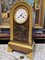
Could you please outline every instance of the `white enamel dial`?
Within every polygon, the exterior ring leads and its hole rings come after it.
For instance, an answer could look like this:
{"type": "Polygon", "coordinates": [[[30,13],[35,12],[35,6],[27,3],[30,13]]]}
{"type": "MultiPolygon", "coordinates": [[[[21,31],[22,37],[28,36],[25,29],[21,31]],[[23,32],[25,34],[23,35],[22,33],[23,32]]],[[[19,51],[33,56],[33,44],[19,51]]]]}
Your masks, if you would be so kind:
{"type": "Polygon", "coordinates": [[[15,21],[20,24],[25,23],[28,17],[28,14],[25,9],[20,8],[20,9],[17,10],[14,16],[15,21]]]}

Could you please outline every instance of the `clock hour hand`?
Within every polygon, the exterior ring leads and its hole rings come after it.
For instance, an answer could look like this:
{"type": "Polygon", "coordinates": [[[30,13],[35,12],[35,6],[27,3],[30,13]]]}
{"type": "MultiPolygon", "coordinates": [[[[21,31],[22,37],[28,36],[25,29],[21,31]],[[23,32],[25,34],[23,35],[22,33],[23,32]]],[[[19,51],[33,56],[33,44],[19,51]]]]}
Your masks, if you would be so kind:
{"type": "Polygon", "coordinates": [[[23,15],[23,13],[19,15],[22,17],[23,15]]]}
{"type": "Polygon", "coordinates": [[[19,16],[23,18],[24,18],[23,13],[19,16]]]}

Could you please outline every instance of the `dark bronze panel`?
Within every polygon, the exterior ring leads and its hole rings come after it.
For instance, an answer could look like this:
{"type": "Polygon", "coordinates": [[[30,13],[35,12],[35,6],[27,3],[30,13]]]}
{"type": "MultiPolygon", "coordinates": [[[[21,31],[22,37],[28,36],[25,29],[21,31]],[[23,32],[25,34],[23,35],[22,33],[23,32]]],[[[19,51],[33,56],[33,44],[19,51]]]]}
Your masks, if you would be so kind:
{"type": "Polygon", "coordinates": [[[14,36],[14,40],[18,40],[27,42],[28,38],[29,30],[29,21],[28,20],[23,24],[19,24],[15,22],[15,19],[13,23],[14,27],[13,25],[14,36]]]}

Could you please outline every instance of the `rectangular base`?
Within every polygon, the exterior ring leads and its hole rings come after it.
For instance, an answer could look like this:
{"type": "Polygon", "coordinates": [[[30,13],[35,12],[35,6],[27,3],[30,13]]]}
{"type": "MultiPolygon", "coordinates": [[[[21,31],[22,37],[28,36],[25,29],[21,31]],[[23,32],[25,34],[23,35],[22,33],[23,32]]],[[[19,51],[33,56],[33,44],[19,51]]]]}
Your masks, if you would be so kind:
{"type": "Polygon", "coordinates": [[[9,42],[8,44],[11,49],[14,50],[21,52],[28,54],[28,53],[32,52],[33,47],[29,45],[25,44],[26,45],[19,43],[13,42],[9,42]]]}

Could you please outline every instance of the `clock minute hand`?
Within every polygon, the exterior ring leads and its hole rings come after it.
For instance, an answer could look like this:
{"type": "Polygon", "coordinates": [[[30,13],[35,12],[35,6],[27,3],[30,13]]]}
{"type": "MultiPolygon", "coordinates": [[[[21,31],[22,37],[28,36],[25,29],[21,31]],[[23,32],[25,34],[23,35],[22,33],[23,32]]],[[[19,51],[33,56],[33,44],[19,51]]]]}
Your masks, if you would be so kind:
{"type": "Polygon", "coordinates": [[[20,16],[24,18],[23,14],[23,12],[20,16]]]}
{"type": "Polygon", "coordinates": [[[20,14],[20,16],[24,15],[22,14],[24,13],[20,14]]]}

